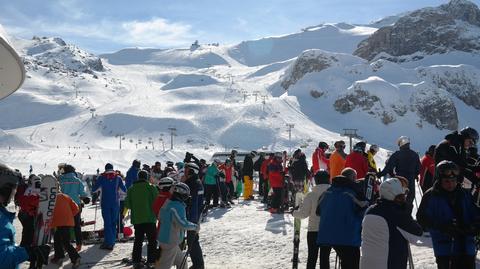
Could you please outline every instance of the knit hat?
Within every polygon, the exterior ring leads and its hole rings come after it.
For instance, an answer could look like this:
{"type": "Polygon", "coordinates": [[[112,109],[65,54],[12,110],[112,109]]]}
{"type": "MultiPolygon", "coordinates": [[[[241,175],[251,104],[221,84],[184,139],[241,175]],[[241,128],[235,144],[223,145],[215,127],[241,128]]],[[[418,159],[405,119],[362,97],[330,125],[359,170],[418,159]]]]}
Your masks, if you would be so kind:
{"type": "Polygon", "coordinates": [[[113,165],[111,163],[107,163],[105,166],[105,171],[109,171],[113,170],[113,165]]]}

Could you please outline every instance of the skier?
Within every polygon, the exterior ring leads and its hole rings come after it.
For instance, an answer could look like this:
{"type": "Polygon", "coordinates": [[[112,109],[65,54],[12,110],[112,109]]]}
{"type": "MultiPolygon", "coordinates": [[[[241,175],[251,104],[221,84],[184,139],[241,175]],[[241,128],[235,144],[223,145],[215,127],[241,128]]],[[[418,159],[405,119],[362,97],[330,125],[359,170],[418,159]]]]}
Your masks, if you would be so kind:
{"type": "Polygon", "coordinates": [[[70,244],[70,231],[75,225],[75,217],[80,211],[78,204],[69,196],[63,193],[58,193],[56,197],[55,205],[52,218],[51,227],[55,229],[54,238],[54,255],[50,261],[58,266],[61,266],[65,257],[65,250],[66,250],[71,261],[72,268],[78,268],[80,265],[80,256],[75,248],[70,244]]]}
{"type": "Polygon", "coordinates": [[[140,169],[141,163],[138,159],[136,159],[132,162],[132,166],[129,169],[126,174],[125,181],[125,186],[127,189],[130,188],[130,187],[137,178],[138,173],[140,169]]]}
{"type": "MultiPolygon", "coordinates": [[[[316,242],[317,239],[320,217],[316,215],[316,210],[319,198],[330,186],[330,177],[327,171],[321,169],[315,174],[314,179],[316,186],[314,186],[311,192],[307,193],[302,203],[297,210],[292,212],[293,216],[300,219],[309,218],[308,225],[307,239],[308,253],[307,269],[313,269],[316,267],[316,263],[318,259],[318,252],[319,248],[316,242]]],[[[328,247],[320,247],[320,268],[328,268],[330,263],[329,258],[331,249],[328,247]]]]}
{"type": "Polygon", "coordinates": [[[265,154],[266,153],[262,152],[259,154],[259,158],[255,161],[254,166],[254,171],[257,171],[259,176],[258,191],[259,196],[260,196],[264,197],[265,195],[263,191],[263,188],[265,180],[262,173],[261,172],[261,168],[262,164],[265,159],[265,154]]]}
{"type": "Polygon", "coordinates": [[[416,236],[421,236],[423,232],[422,227],[414,221],[405,206],[406,197],[404,188],[400,179],[394,178],[389,178],[380,185],[380,198],[375,205],[371,206],[367,211],[362,224],[362,240],[361,249],[360,268],[367,269],[373,268],[402,269],[407,268],[407,261],[409,253],[409,237],[413,239],[416,236]]]}
{"type": "Polygon", "coordinates": [[[209,165],[206,172],[204,181],[205,187],[205,200],[206,198],[205,205],[206,207],[210,207],[210,201],[213,195],[213,207],[218,207],[218,201],[219,197],[217,181],[218,171],[219,173],[218,167],[221,163],[220,159],[215,159],[212,164],[209,165]]]}
{"type": "Polygon", "coordinates": [[[230,159],[227,159],[224,164],[222,164],[218,167],[221,171],[219,174],[219,179],[220,190],[222,194],[222,201],[223,205],[229,207],[228,203],[233,204],[232,198],[234,190],[234,187],[232,179],[233,175],[235,171],[234,168],[231,163],[230,159]],[[220,173],[223,173],[225,182],[222,182],[220,173]],[[225,186],[221,185],[225,184],[225,186]]]}
{"type": "Polygon", "coordinates": [[[317,209],[317,213],[321,218],[318,231],[317,244],[321,247],[329,247],[333,248],[340,258],[342,269],[353,269],[359,267],[361,236],[361,224],[364,213],[368,205],[364,198],[359,193],[355,183],[356,177],[356,173],[354,169],[350,168],[345,168],[340,176],[333,178],[331,186],[320,199],[317,209]]]}
{"type": "Polygon", "coordinates": [[[434,157],[435,161],[435,165],[438,165],[441,161],[446,160],[452,161],[458,165],[460,170],[459,182],[462,183],[464,177],[471,181],[472,183],[476,183],[478,180],[475,173],[480,171],[480,166],[468,164],[466,151],[477,144],[479,139],[479,134],[474,128],[466,127],[459,132],[456,131],[446,135],[444,140],[439,143],[436,148],[434,157]]]}
{"type": "Polygon", "coordinates": [[[244,182],[244,192],[243,194],[244,200],[252,200],[254,199],[253,192],[253,158],[255,157],[256,153],[257,152],[252,151],[252,152],[246,155],[245,156],[242,171],[244,182]]]}
{"type": "Polygon", "coordinates": [[[63,168],[63,174],[60,174],[58,178],[59,182],[60,188],[64,194],[68,196],[78,205],[80,209],[74,217],[75,224],[74,227],[75,236],[76,244],[76,250],[80,251],[82,247],[81,222],[81,209],[82,199],[89,203],[89,198],[85,199],[87,195],[85,192],[83,184],[78,177],[73,166],[69,164],[65,164],[63,168]]]}
{"type": "Polygon", "coordinates": [[[105,166],[105,172],[100,175],[92,191],[95,192],[101,188],[101,203],[102,215],[104,222],[104,241],[100,248],[100,249],[113,250],[114,245],[117,232],[116,229],[116,225],[119,219],[119,208],[120,204],[119,197],[119,190],[126,192],[126,188],[121,178],[113,169],[113,165],[108,162],[105,166]]]}
{"type": "Polygon", "coordinates": [[[28,260],[32,263],[39,264],[48,264],[48,257],[50,250],[50,246],[46,245],[36,246],[27,246],[25,247],[15,246],[15,229],[13,225],[13,220],[16,214],[5,209],[13,199],[17,187],[22,178],[20,172],[14,170],[0,163],[0,263],[3,268],[19,268],[19,264],[20,264],[28,260]]]}
{"type": "Polygon", "coordinates": [[[273,195],[270,209],[270,213],[283,213],[282,207],[284,199],[283,200],[284,177],[282,163],[282,155],[276,155],[267,167],[270,187],[273,189],[273,195]]]}
{"type": "Polygon", "coordinates": [[[138,171],[138,178],[128,190],[126,199],[125,200],[125,207],[131,209],[131,222],[134,226],[135,234],[135,239],[133,247],[132,256],[133,267],[136,269],[144,267],[141,263],[142,251],[142,247],[145,234],[148,240],[147,253],[147,262],[148,266],[152,267],[156,259],[156,228],[155,230],[156,217],[152,209],[152,206],[158,194],[157,188],[149,183],[150,174],[144,170],[138,171]]]}
{"type": "Polygon", "coordinates": [[[433,186],[433,181],[434,177],[435,167],[434,155],[436,146],[435,145],[431,145],[425,153],[421,160],[421,165],[419,177],[419,184],[422,190],[422,193],[425,193],[427,190],[433,186]]]}
{"type": "Polygon", "coordinates": [[[21,241],[20,246],[25,247],[31,246],[33,242],[34,234],[34,229],[35,217],[37,214],[39,203],[39,196],[41,189],[41,179],[33,173],[28,179],[28,185],[22,188],[24,190],[17,189],[16,201],[20,209],[19,212],[18,217],[23,227],[22,232],[22,237],[21,241]]]}
{"type": "MultiPolygon", "coordinates": [[[[158,217],[161,208],[165,202],[165,201],[171,197],[171,192],[172,186],[175,182],[173,178],[167,177],[165,177],[160,179],[158,184],[159,192],[153,203],[152,208],[153,212],[156,217],[158,217]]],[[[157,231],[159,227],[160,226],[160,222],[158,222],[157,231]]]]}
{"type": "Polygon", "coordinates": [[[304,191],[306,179],[310,176],[305,154],[300,150],[302,149],[297,149],[293,154],[292,158],[290,161],[289,169],[288,170],[291,176],[294,186],[295,192],[302,192],[304,191]]]}
{"type": "MultiPolygon", "coordinates": [[[[186,214],[189,222],[194,223],[199,227],[199,223],[204,204],[204,191],[203,186],[199,178],[198,179],[199,168],[197,164],[193,162],[188,162],[190,163],[185,163],[185,183],[189,187],[191,198],[190,203],[187,204],[187,210],[186,214]]],[[[187,233],[187,239],[188,251],[193,265],[189,269],[204,269],[204,263],[202,250],[199,241],[199,237],[198,230],[196,231],[189,230],[187,233]]]]}
{"type": "Polygon", "coordinates": [[[454,162],[444,160],[437,165],[435,171],[435,179],[433,187],[428,190],[424,195],[417,213],[417,219],[424,229],[430,232],[438,269],[446,268],[471,269],[475,268],[475,264],[476,250],[474,237],[480,233],[478,208],[477,210],[468,191],[464,190],[459,183],[460,169],[454,162]]]}
{"type": "Polygon", "coordinates": [[[326,156],[326,151],[327,151],[329,147],[327,143],[322,141],[321,143],[320,141],[318,146],[312,155],[312,165],[313,169],[312,173],[315,174],[318,170],[323,169],[328,171],[329,167],[329,161],[327,157],[326,156]]]}
{"type": "Polygon", "coordinates": [[[179,247],[184,238],[185,230],[194,231],[198,232],[200,226],[187,220],[186,215],[186,202],[190,197],[190,189],[186,184],[179,182],[174,184],[172,196],[169,200],[167,200],[160,210],[160,218],[162,222],[157,239],[159,243],[161,250],[160,258],[155,268],[164,269],[170,269],[174,262],[175,258],[181,251],[179,247]]]}
{"type": "Polygon", "coordinates": [[[345,146],[345,142],[342,140],[338,141],[337,140],[334,144],[335,149],[331,155],[329,160],[330,176],[330,181],[335,177],[340,175],[342,170],[345,168],[345,160],[347,156],[348,155],[344,152],[345,146]]]}
{"type": "Polygon", "coordinates": [[[399,148],[400,149],[393,153],[387,161],[385,167],[381,172],[377,173],[377,177],[379,178],[387,174],[405,177],[408,181],[408,187],[409,191],[407,195],[406,201],[408,206],[410,206],[410,213],[413,208],[413,202],[415,198],[415,181],[418,177],[420,170],[420,159],[417,153],[410,149],[410,139],[405,136],[401,136],[397,141],[399,148]]]}
{"type": "Polygon", "coordinates": [[[379,146],[374,144],[372,145],[371,145],[367,153],[368,167],[368,171],[371,172],[377,173],[377,168],[376,163],[374,157],[379,150],[379,146]]]}
{"type": "Polygon", "coordinates": [[[368,161],[366,157],[365,158],[365,153],[366,143],[364,142],[359,142],[354,145],[353,152],[350,153],[346,158],[345,167],[349,167],[354,169],[356,171],[358,180],[359,179],[363,179],[367,173],[368,171],[368,161]]]}

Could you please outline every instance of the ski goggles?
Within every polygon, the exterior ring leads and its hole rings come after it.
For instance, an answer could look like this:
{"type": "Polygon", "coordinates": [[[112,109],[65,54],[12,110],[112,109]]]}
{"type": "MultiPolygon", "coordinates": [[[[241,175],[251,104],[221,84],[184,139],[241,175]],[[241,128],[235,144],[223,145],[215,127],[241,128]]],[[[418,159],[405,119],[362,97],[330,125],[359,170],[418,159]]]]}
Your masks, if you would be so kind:
{"type": "Polygon", "coordinates": [[[455,169],[447,169],[449,170],[442,171],[439,176],[441,177],[439,178],[452,179],[457,179],[459,175],[459,170],[455,169]]]}

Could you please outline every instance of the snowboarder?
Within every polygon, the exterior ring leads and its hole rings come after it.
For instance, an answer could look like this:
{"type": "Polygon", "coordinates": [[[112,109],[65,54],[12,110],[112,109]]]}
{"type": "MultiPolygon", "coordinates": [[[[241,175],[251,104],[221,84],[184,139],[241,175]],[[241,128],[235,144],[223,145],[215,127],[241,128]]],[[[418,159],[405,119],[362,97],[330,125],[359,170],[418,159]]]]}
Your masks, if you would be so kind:
{"type": "Polygon", "coordinates": [[[330,181],[335,177],[340,175],[342,170],[345,168],[345,160],[347,155],[344,151],[345,147],[345,142],[342,140],[338,141],[337,140],[334,144],[335,149],[331,155],[329,160],[330,176],[330,181]]]}
{"type": "Polygon", "coordinates": [[[329,161],[326,155],[326,151],[327,151],[329,147],[327,143],[322,141],[323,142],[319,142],[318,146],[312,155],[312,173],[315,174],[318,170],[323,169],[328,171],[329,167],[329,161]]]}
{"type": "Polygon", "coordinates": [[[413,236],[421,236],[423,232],[422,227],[414,221],[405,206],[406,196],[405,194],[406,190],[402,185],[401,179],[391,178],[383,182],[380,186],[380,198],[375,205],[371,206],[367,211],[362,224],[362,240],[361,249],[362,255],[360,259],[360,268],[366,269],[373,268],[407,268],[407,262],[409,254],[408,236],[410,233],[410,238],[416,238],[413,236]]]}
{"type": "Polygon", "coordinates": [[[101,203],[102,215],[104,222],[104,241],[100,248],[108,250],[113,250],[117,231],[116,230],[116,226],[119,219],[119,209],[120,205],[119,190],[126,192],[126,188],[121,178],[113,169],[113,165],[108,162],[105,166],[105,172],[100,175],[92,191],[95,192],[101,188],[101,203]]]}
{"type": "MultiPolygon", "coordinates": [[[[319,198],[330,186],[330,177],[327,171],[321,169],[315,174],[314,179],[316,185],[313,188],[311,192],[307,193],[302,203],[298,209],[292,212],[293,216],[300,219],[309,218],[308,225],[307,239],[308,253],[307,269],[315,269],[318,258],[319,248],[317,244],[317,240],[320,217],[316,215],[316,210],[319,198]]],[[[328,247],[320,247],[320,268],[328,268],[330,263],[329,258],[331,249],[328,247]]]]}
{"type": "Polygon", "coordinates": [[[155,230],[156,217],[153,211],[152,206],[158,194],[157,188],[149,183],[150,174],[144,170],[138,171],[138,178],[128,190],[126,199],[125,200],[125,207],[131,209],[131,222],[134,226],[135,234],[135,239],[132,254],[132,260],[135,269],[142,268],[141,260],[142,254],[142,247],[145,234],[148,240],[147,253],[147,262],[151,267],[155,263],[156,257],[156,228],[155,230]]]}

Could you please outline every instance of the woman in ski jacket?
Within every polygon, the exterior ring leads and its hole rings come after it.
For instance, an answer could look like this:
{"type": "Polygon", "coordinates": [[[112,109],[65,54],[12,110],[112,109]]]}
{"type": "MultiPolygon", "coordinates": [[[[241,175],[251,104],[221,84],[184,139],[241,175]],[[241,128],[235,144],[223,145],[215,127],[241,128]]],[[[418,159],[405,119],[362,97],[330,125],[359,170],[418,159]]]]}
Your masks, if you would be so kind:
{"type": "Polygon", "coordinates": [[[460,173],[458,166],[454,163],[450,161],[442,161],[436,167],[436,179],[433,187],[425,193],[419,207],[417,214],[417,221],[430,233],[432,240],[434,253],[436,257],[438,268],[459,268],[466,269],[475,268],[475,262],[476,250],[474,237],[479,233],[479,213],[472,200],[471,195],[458,184],[458,177],[460,173]]]}
{"type": "MultiPolygon", "coordinates": [[[[308,223],[307,241],[308,249],[308,256],[307,269],[314,269],[318,259],[318,252],[319,248],[316,242],[318,234],[318,230],[321,217],[316,215],[316,210],[319,198],[330,186],[328,172],[324,170],[320,170],[315,174],[314,178],[316,186],[314,186],[311,192],[307,193],[303,201],[300,205],[298,209],[292,212],[294,217],[302,219],[309,218],[308,223]]],[[[331,249],[328,247],[322,247],[320,250],[320,268],[328,268],[330,262],[329,259],[331,249]]]]}

